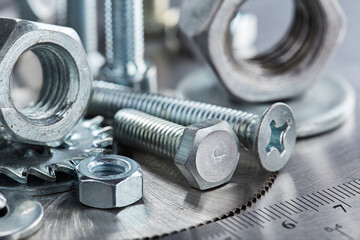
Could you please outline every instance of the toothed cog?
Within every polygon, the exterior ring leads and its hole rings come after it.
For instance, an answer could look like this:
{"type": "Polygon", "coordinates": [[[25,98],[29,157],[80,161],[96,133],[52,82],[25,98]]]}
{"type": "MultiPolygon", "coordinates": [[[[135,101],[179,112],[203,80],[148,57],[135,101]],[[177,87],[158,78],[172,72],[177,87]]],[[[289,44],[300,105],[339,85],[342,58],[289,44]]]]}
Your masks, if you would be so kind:
{"type": "Polygon", "coordinates": [[[58,147],[48,147],[18,143],[6,141],[0,143],[0,175],[3,174],[20,183],[27,183],[30,175],[34,176],[48,182],[56,182],[56,172],[61,172],[69,174],[75,174],[75,166],[82,160],[87,157],[104,154],[108,151],[108,147],[112,146],[112,127],[102,127],[100,126],[103,121],[103,117],[98,116],[90,120],[81,120],[68,135],[64,143],[58,147]]]}

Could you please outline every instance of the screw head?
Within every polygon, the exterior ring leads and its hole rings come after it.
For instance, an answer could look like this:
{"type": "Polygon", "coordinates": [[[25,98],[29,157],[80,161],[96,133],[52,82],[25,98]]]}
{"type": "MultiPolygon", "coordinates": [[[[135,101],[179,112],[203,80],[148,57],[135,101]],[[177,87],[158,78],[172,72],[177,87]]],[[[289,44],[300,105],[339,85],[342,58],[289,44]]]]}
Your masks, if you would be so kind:
{"type": "Polygon", "coordinates": [[[174,160],[176,165],[185,177],[189,184],[193,187],[202,190],[209,189],[223,184],[228,182],[232,176],[237,166],[240,154],[240,143],[232,128],[231,128],[227,122],[216,119],[210,119],[189,126],[185,128],[184,133],[174,160]]]}
{"type": "Polygon", "coordinates": [[[293,113],[290,107],[283,103],[275,103],[268,108],[263,114],[261,118],[255,140],[255,148],[256,156],[262,168],[268,171],[277,171],[284,167],[284,166],[290,158],[294,149],[296,141],[296,125],[293,113]]]}

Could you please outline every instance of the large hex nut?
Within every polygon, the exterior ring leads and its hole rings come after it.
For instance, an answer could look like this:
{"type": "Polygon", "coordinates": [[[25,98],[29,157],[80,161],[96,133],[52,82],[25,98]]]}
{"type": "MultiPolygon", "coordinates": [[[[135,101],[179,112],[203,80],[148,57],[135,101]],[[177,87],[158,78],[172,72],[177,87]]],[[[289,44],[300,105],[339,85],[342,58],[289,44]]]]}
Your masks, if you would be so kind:
{"type": "Polygon", "coordinates": [[[104,156],[92,157],[84,160],[77,166],[78,182],[78,200],[85,205],[92,207],[105,209],[110,208],[123,207],[131,204],[142,198],[143,194],[143,176],[139,164],[132,159],[116,155],[106,155],[104,156]]]}
{"type": "Polygon", "coordinates": [[[335,48],[342,39],[344,18],[342,11],[336,0],[295,0],[294,20],[289,30],[282,40],[267,52],[250,59],[235,60],[229,41],[230,36],[229,27],[232,20],[246,0],[203,0],[201,1],[187,1],[182,10],[179,25],[181,32],[196,48],[212,67],[228,92],[236,100],[244,100],[254,102],[279,100],[293,97],[302,93],[317,79],[335,48]]]}
{"type": "Polygon", "coordinates": [[[8,140],[40,145],[57,146],[61,144],[66,136],[75,125],[83,114],[90,98],[92,79],[85,52],[75,31],[69,28],[61,27],[21,20],[0,18],[0,25],[0,74],[0,138],[8,140]],[[21,55],[27,51],[31,51],[39,58],[43,71],[43,84],[39,99],[35,104],[24,109],[17,109],[12,100],[10,88],[12,79],[11,75],[15,64],[21,55]]]}

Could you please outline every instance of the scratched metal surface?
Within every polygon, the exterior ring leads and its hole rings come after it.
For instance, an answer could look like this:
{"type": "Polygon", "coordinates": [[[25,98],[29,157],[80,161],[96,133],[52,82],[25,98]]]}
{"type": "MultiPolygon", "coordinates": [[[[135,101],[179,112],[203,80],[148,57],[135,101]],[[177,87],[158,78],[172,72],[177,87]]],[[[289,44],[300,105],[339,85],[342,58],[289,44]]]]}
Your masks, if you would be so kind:
{"type": "Polygon", "coordinates": [[[360,139],[360,101],[359,97],[360,89],[360,29],[358,25],[360,21],[360,1],[339,1],[347,15],[348,27],[344,41],[328,65],[327,70],[341,75],[351,82],[357,93],[356,109],[355,113],[345,125],[329,133],[311,138],[303,139],[298,141],[294,155],[291,160],[279,174],[271,190],[268,194],[245,212],[227,220],[220,221],[181,233],[170,236],[166,239],[198,239],[205,238],[224,239],[354,239],[360,239],[360,230],[357,225],[360,220],[360,206],[359,202],[360,194],[360,149],[359,145],[360,139]],[[288,223],[294,224],[294,228],[288,225],[292,230],[281,225],[286,219],[288,223]],[[266,210],[267,209],[281,216],[281,220],[266,210]],[[286,203],[291,203],[302,210],[303,212],[286,203]],[[264,216],[271,221],[268,221],[260,216],[264,216]],[[307,196],[312,196],[316,201],[307,196]],[[279,209],[276,204],[284,209],[279,209]],[[297,198],[301,200],[306,203],[300,202],[297,198]],[[310,209],[305,211],[304,207],[310,209]],[[310,202],[303,199],[307,198],[310,202]],[[278,209],[281,213],[276,212],[278,209]],[[264,212],[270,216],[266,216],[264,212]]]}
{"type": "MultiPolygon", "coordinates": [[[[54,195],[38,198],[44,206],[44,225],[31,239],[72,239],[76,238],[99,239],[107,238],[111,239],[153,236],[176,231],[208,221],[227,212],[240,205],[254,194],[266,182],[267,176],[253,164],[245,163],[239,166],[236,176],[230,184],[212,191],[200,193],[195,190],[187,188],[184,181],[171,162],[160,163],[159,159],[139,153],[133,157],[140,162],[145,170],[145,198],[130,208],[106,211],[87,208],[78,203],[73,192],[54,195]],[[149,216],[154,217],[153,223],[149,216]]],[[[265,207],[301,195],[329,187],[359,178],[360,156],[360,149],[358,145],[360,136],[358,118],[360,114],[359,103],[356,108],[356,113],[350,121],[340,128],[330,133],[312,138],[300,140],[297,145],[295,153],[288,165],[280,172],[271,189],[255,204],[255,208],[265,207]]],[[[359,82],[360,70],[360,30],[358,25],[360,21],[360,2],[356,0],[340,1],[348,17],[348,31],[344,43],[339,49],[326,69],[347,78],[359,93],[360,90],[359,82]]],[[[159,66],[160,84],[164,87],[172,87],[190,71],[202,64],[192,60],[188,57],[173,55],[163,51],[159,51],[159,45],[153,44],[148,46],[148,53],[159,66]]],[[[360,214],[360,208],[358,211],[348,212],[354,217],[349,219],[355,221],[360,214]]],[[[260,232],[260,238],[270,238],[269,232],[260,232]]],[[[265,14],[270,14],[272,11],[264,7],[265,14]]],[[[342,215],[335,215],[341,220],[342,215]]]]}

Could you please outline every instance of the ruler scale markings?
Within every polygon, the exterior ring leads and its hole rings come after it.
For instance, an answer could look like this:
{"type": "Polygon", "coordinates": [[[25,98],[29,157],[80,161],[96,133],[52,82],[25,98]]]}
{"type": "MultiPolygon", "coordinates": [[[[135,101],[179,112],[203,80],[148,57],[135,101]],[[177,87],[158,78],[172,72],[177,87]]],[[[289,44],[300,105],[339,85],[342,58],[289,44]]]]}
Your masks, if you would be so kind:
{"type": "Polygon", "coordinates": [[[359,179],[355,179],[354,181],[353,179],[353,182],[359,185],[360,185],[360,183],[356,182],[359,181],[360,181],[359,179]]]}
{"type": "Polygon", "coordinates": [[[304,197],[306,196],[301,196],[301,198],[302,198],[308,202],[314,205],[316,207],[320,207],[318,205],[311,201],[306,198],[304,197]]]}
{"type": "Polygon", "coordinates": [[[241,215],[254,223],[259,226],[263,228],[264,228],[261,224],[248,216],[244,214],[241,215]]]}
{"type": "Polygon", "coordinates": [[[356,188],[356,189],[360,190],[360,187],[357,187],[354,183],[350,182],[346,183],[348,184],[356,188]]]}
{"type": "Polygon", "coordinates": [[[358,194],[360,193],[350,187],[344,183],[343,186],[346,187],[356,193],[358,194]]]}
{"type": "MultiPolygon", "coordinates": [[[[256,227],[265,228],[263,224],[271,224],[279,219],[283,219],[282,215],[285,219],[282,224],[282,227],[289,229],[293,229],[297,226],[298,222],[290,217],[304,211],[301,209],[304,209],[308,211],[312,209],[319,213],[318,208],[327,204],[330,205],[338,204],[337,201],[351,208],[349,204],[345,202],[347,198],[351,198],[352,196],[356,196],[355,193],[360,194],[360,187],[360,183],[356,182],[358,179],[353,181],[338,185],[335,187],[331,187],[291,199],[285,200],[276,204],[247,212],[243,214],[238,214],[228,218],[222,219],[219,223],[223,225],[225,229],[224,234],[222,234],[223,239],[232,239],[231,235],[238,239],[243,239],[239,235],[239,231],[246,230],[252,231],[250,227],[256,227]],[[293,222],[285,222],[289,220],[293,222]]],[[[337,223],[335,226],[329,225],[325,227],[325,232],[338,232],[352,240],[352,236],[346,235],[346,231],[342,232],[340,229],[345,225],[337,223]]],[[[346,212],[345,208],[340,204],[332,207],[335,208],[341,207],[346,212]]],[[[299,217],[298,221],[302,220],[302,215],[297,217],[299,217]]],[[[213,235],[216,230],[211,228],[213,235]]],[[[217,235],[220,232],[216,232],[217,235]]]]}
{"type": "Polygon", "coordinates": [[[270,222],[270,220],[259,213],[255,211],[252,212],[254,213],[266,220],[270,222]]]}
{"type": "Polygon", "coordinates": [[[232,230],[230,231],[236,232],[238,227],[239,229],[240,227],[233,224],[229,219],[230,218],[225,218],[224,221],[224,225],[228,228],[232,230]]]}
{"type": "Polygon", "coordinates": [[[336,202],[323,194],[319,192],[318,191],[319,194],[328,199],[332,202],[336,202]]]}
{"type": "Polygon", "coordinates": [[[238,224],[238,221],[234,220],[232,220],[236,218],[225,218],[228,219],[228,224],[233,226],[233,228],[234,226],[236,230],[237,229],[243,230],[243,227],[239,226],[242,224],[238,224]]]}
{"type": "Polygon", "coordinates": [[[302,205],[296,202],[292,199],[291,198],[292,203],[293,201],[294,203],[308,211],[310,209],[308,209],[302,205]]]}
{"type": "Polygon", "coordinates": [[[320,197],[314,193],[311,194],[315,197],[316,197],[321,200],[327,204],[331,204],[329,202],[320,197]]]}
{"type": "Polygon", "coordinates": [[[288,206],[283,203],[279,203],[282,205],[296,214],[297,214],[297,212],[288,206]]]}
{"type": "Polygon", "coordinates": [[[329,191],[335,194],[343,199],[344,199],[346,198],[340,195],[328,188],[329,191]]]}
{"type": "Polygon", "coordinates": [[[264,214],[268,216],[274,220],[276,220],[276,218],[275,218],[263,211],[264,210],[259,209],[259,211],[260,211],[264,214]]]}
{"type": "Polygon", "coordinates": [[[298,198],[296,198],[297,200],[301,202],[315,211],[318,212],[318,210],[306,203],[298,198]]]}
{"type": "Polygon", "coordinates": [[[254,218],[255,219],[256,219],[261,222],[264,223],[266,222],[262,220],[258,217],[253,214],[252,215],[249,211],[247,214],[254,218]]]}
{"type": "Polygon", "coordinates": [[[294,205],[287,201],[284,202],[286,202],[290,205],[292,206],[301,212],[304,212],[302,210],[294,205]]]}
{"type": "Polygon", "coordinates": [[[269,207],[271,208],[275,211],[287,218],[292,221],[296,223],[298,222],[294,220],[290,217],[275,209],[274,207],[270,206],[269,207]]]}
{"type": "Polygon", "coordinates": [[[322,191],[330,196],[334,197],[333,198],[346,205],[349,207],[352,207],[350,205],[343,201],[335,197],[329,193],[324,190],[322,190],[322,191]]]}
{"type": "MultiPolygon", "coordinates": [[[[345,193],[344,189],[341,189],[344,191],[341,191],[338,189],[334,187],[333,188],[333,189],[337,189],[336,190],[349,198],[351,197],[351,196],[345,193]]],[[[355,196],[352,192],[351,194],[354,196],[355,196]]],[[[338,186],[339,188],[341,187],[339,186],[338,186]]]]}
{"type": "Polygon", "coordinates": [[[264,209],[276,216],[281,219],[281,216],[278,215],[271,211],[265,207],[264,208],[264,209]]]}
{"type": "Polygon", "coordinates": [[[324,204],[314,198],[307,194],[306,196],[310,198],[323,206],[324,206],[324,204]]]}
{"type": "MultiPolygon", "coordinates": [[[[235,237],[237,239],[243,239],[237,235],[239,234],[236,234],[237,231],[235,231],[237,230],[233,231],[232,228],[227,227],[229,226],[227,225],[222,221],[218,222],[218,224],[220,224],[222,228],[225,228],[225,232],[228,233],[229,233],[235,237]]],[[[220,233],[216,232],[211,235],[213,236],[218,236],[218,234],[220,233]]],[[[209,236],[205,236],[204,239],[208,237],[209,236]]],[[[229,238],[224,238],[227,239],[229,238]]],[[[192,237],[191,239],[193,239],[192,237]]],[[[216,237],[215,239],[217,239],[216,237]]]]}
{"type": "Polygon", "coordinates": [[[275,206],[285,212],[290,215],[293,215],[291,213],[281,207],[276,204],[275,205],[275,206]]]}
{"type": "Polygon", "coordinates": [[[350,183],[346,183],[348,184],[355,188],[354,191],[355,192],[358,194],[360,194],[360,192],[356,191],[359,190],[360,190],[359,188],[350,183]],[[356,189],[358,190],[355,190],[356,189]]]}
{"type": "Polygon", "coordinates": [[[231,220],[234,221],[245,228],[249,228],[248,227],[247,225],[243,223],[235,217],[232,217],[231,220]]]}
{"type": "Polygon", "coordinates": [[[240,215],[238,215],[238,219],[239,218],[248,225],[250,226],[248,227],[253,227],[255,226],[246,220],[240,217],[240,215]]]}

